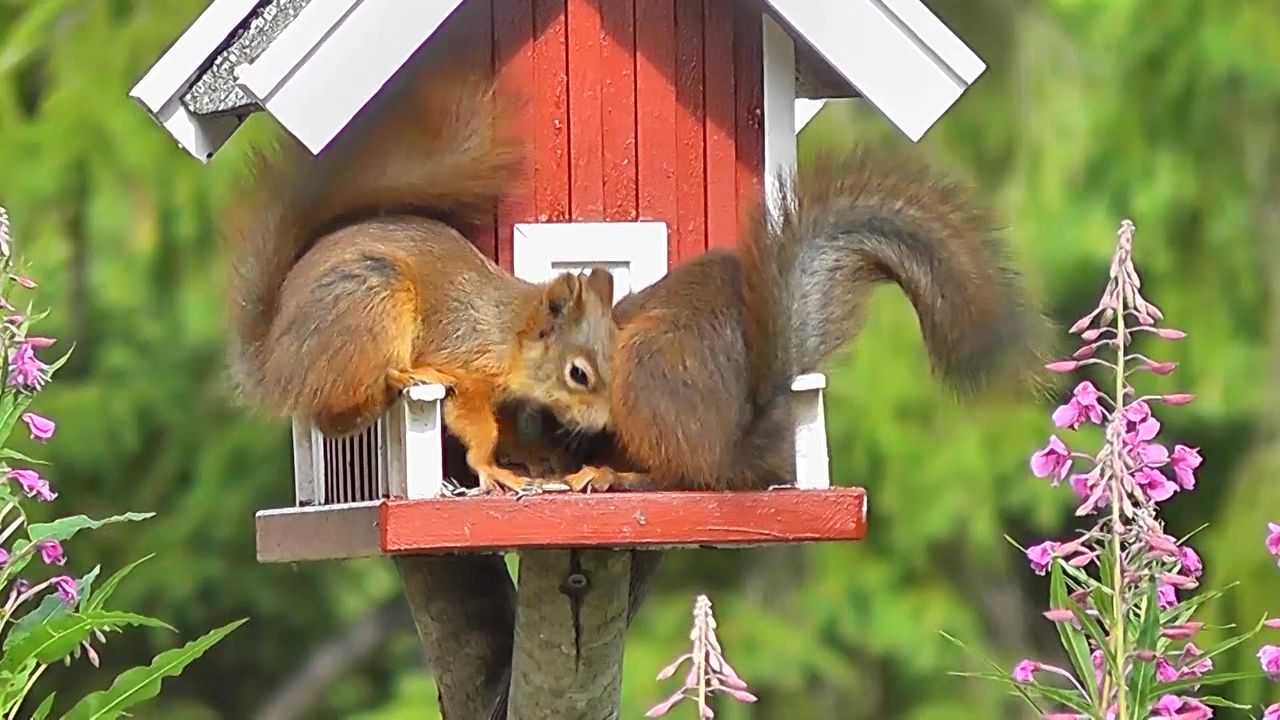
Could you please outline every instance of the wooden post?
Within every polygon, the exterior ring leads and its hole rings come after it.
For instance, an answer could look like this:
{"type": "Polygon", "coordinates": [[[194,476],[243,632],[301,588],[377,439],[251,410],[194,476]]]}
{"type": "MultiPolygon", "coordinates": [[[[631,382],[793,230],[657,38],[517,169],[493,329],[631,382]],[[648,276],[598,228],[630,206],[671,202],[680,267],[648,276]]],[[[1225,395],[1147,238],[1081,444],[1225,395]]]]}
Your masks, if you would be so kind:
{"type": "Polygon", "coordinates": [[[618,717],[621,694],[621,674],[625,633],[628,620],[632,553],[606,550],[542,550],[522,553],[518,576],[519,589],[508,720],[606,720],[618,717]]]}
{"type": "Polygon", "coordinates": [[[515,590],[502,557],[495,555],[467,556],[399,556],[396,560],[410,610],[428,658],[428,665],[437,685],[441,715],[444,720],[473,720],[490,717],[505,698],[511,658],[515,605],[515,590]]]}

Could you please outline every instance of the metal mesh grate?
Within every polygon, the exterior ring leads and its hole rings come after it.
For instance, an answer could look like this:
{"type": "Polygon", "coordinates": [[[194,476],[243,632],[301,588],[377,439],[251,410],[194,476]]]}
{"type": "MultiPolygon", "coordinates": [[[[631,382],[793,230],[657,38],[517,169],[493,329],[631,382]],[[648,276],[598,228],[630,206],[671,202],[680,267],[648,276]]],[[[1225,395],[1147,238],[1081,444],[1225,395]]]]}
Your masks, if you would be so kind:
{"type": "Polygon", "coordinates": [[[383,442],[385,420],[381,420],[361,433],[341,438],[324,437],[322,443],[322,472],[324,492],[324,504],[335,504],[378,500],[386,495],[385,468],[383,442]]]}

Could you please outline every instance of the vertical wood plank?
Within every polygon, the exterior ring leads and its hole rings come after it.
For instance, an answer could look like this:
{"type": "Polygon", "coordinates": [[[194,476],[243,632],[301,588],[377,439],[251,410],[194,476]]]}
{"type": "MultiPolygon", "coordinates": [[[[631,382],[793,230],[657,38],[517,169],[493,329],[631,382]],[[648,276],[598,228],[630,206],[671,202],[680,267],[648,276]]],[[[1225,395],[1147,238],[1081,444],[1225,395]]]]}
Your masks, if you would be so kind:
{"type": "Polygon", "coordinates": [[[678,146],[677,163],[677,193],[676,262],[698,255],[706,249],[706,230],[705,137],[706,119],[704,89],[704,65],[703,0],[680,0],[676,6],[676,68],[677,109],[676,130],[678,146]]]}
{"type": "Polygon", "coordinates": [[[602,85],[602,123],[603,199],[606,220],[631,221],[637,218],[636,67],[635,0],[600,0],[603,30],[601,49],[602,85]]]}
{"type": "Polygon", "coordinates": [[[706,132],[705,137],[707,217],[706,232],[709,247],[733,247],[736,243],[738,216],[736,173],[736,92],[734,66],[734,8],[737,3],[710,0],[704,3],[704,29],[705,39],[704,60],[706,132]]]}
{"type": "Polygon", "coordinates": [[[574,221],[598,221],[604,219],[602,87],[602,47],[603,26],[601,14],[601,0],[567,0],[569,111],[570,189],[570,214],[574,221]]]}
{"type": "Polygon", "coordinates": [[[534,139],[534,188],[537,216],[540,222],[563,222],[569,220],[570,178],[568,59],[566,0],[534,0],[534,23],[541,31],[534,43],[535,76],[532,90],[536,93],[535,106],[536,120],[534,139]]]}
{"type": "MultiPolygon", "coordinates": [[[[533,0],[493,0],[493,43],[499,91],[509,97],[518,99],[522,116],[518,121],[527,138],[533,138],[535,124],[536,96],[534,49],[534,23],[533,0]]],[[[525,177],[517,190],[499,204],[497,222],[497,263],[510,272],[513,266],[513,227],[515,223],[532,220],[537,216],[533,192],[533,158],[529,157],[525,165],[525,177]]]]}
{"type": "Polygon", "coordinates": [[[757,2],[749,1],[735,3],[735,23],[736,127],[737,164],[736,176],[738,196],[735,213],[756,206],[763,198],[764,145],[763,98],[763,37],[762,10],[757,2]]]}
{"type": "MultiPolygon", "coordinates": [[[[638,210],[640,219],[665,221],[671,229],[677,228],[676,207],[676,144],[675,33],[675,0],[637,0],[636,11],[637,53],[636,87],[638,159],[638,210]]],[[[669,236],[669,259],[679,256],[676,244],[677,233],[671,232],[669,236]]]]}

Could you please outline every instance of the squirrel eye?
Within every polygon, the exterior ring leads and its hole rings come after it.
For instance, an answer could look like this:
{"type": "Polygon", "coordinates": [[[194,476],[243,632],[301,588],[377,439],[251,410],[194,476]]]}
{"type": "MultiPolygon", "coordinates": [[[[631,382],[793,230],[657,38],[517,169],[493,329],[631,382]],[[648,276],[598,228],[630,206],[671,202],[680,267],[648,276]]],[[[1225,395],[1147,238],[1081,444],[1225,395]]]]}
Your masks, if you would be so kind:
{"type": "Polygon", "coordinates": [[[591,381],[590,373],[580,361],[575,360],[570,363],[566,369],[566,377],[570,385],[585,390],[590,389],[591,381]]]}

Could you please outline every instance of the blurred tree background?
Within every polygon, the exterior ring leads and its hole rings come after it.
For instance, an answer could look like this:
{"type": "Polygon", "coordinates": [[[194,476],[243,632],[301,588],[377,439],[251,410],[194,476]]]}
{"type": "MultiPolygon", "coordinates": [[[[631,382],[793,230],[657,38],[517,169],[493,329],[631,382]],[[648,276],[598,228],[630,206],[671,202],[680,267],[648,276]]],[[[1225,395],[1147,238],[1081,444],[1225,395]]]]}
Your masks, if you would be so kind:
{"type": "MultiPolygon", "coordinates": [[[[259,115],[206,167],[188,157],[126,97],[128,89],[205,4],[200,0],[0,0],[0,196],[53,314],[46,326],[78,346],[71,365],[38,403],[62,424],[49,453],[65,507],[95,516],[135,509],[160,513],[142,526],[107,530],[69,548],[73,572],[157,553],[119,592],[120,603],[168,619],[189,635],[247,614],[253,621],[198,663],[138,718],[258,718],[318,655],[352,662],[338,681],[325,683],[302,717],[371,720],[430,717],[434,696],[387,562],[261,567],[254,561],[252,512],[291,503],[287,428],[246,418],[230,397],[224,375],[223,271],[216,220],[243,180],[244,151],[277,131],[259,115]]],[[[1068,323],[1092,306],[1103,284],[1117,224],[1126,216],[1137,222],[1138,262],[1151,296],[1191,339],[1167,350],[1183,367],[1172,379],[1200,402],[1164,415],[1169,440],[1200,446],[1206,459],[1198,492],[1170,502],[1168,515],[1177,534],[1210,523],[1199,542],[1212,584],[1245,581],[1211,610],[1210,621],[1253,623],[1263,611],[1280,612],[1280,575],[1261,549],[1266,519],[1280,519],[1280,314],[1274,306],[1280,277],[1280,4],[1273,0],[1042,0],[932,0],[929,4],[985,59],[990,69],[916,149],[935,164],[977,183],[998,208],[1035,287],[1060,322],[1068,323]]],[[[720,711],[725,719],[1021,717],[997,687],[945,676],[972,663],[938,634],[960,635],[1002,662],[1054,652],[1040,611],[1046,592],[1001,534],[1032,542],[1069,528],[1068,497],[1030,478],[1025,460],[1049,432],[1050,399],[1000,400],[960,407],[930,378],[914,318],[899,292],[879,292],[868,330],[831,373],[830,429],[835,477],[870,489],[873,530],[862,544],[746,552],[697,552],[671,557],[628,645],[624,717],[638,717],[667,690],[652,675],[684,646],[694,592],[708,591],[716,605],[726,650],[762,701],[720,711]]],[[[903,143],[885,121],[857,103],[830,105],[801,136],[802,153],[849,142],[903,143]]],[[[124,667],[172,638],[136,633],[108,644],[103,662],[124,667]]],[[[1233,686],[1227,696],[1243,701],[1279,700],[1274,685],[1233,686]]],[[[79,665],[52,680],[88,688],[96,679],[79,665]]],[[[1247,646],[1221,663],[1243,667],[1256,662],[1247,646]]]]}

